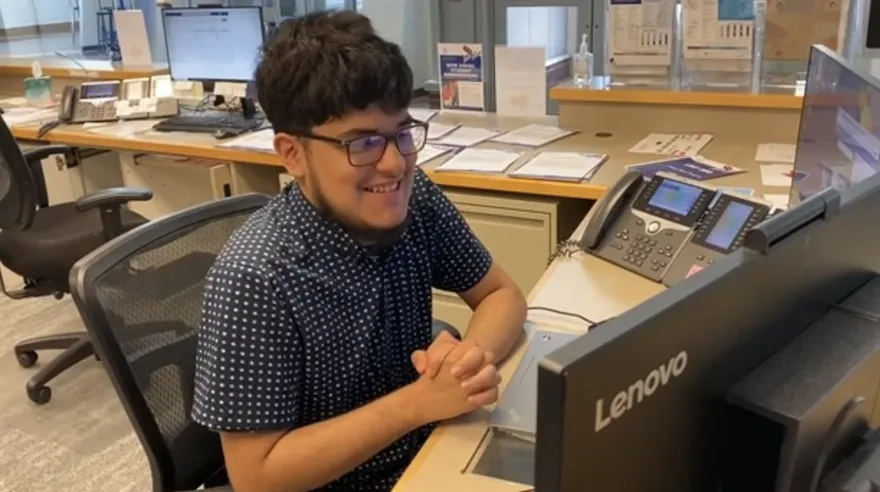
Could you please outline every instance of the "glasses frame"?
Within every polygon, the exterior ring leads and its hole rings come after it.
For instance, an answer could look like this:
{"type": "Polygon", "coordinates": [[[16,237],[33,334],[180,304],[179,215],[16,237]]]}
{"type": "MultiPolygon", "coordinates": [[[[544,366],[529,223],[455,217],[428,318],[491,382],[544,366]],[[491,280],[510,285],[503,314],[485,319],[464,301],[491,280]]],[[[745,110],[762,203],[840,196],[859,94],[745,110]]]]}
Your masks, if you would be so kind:
{"type": "Polygon", "coordinates": [[[356,168],[374,166],[380,162],[387,150],[390,143],[393,142],[400,154],[405,157],[418,154],[425,146],[427,142],[429,123],[422,121],[415,120],[391,133],[371,133],[343,139],[322,135],[318,135],[308,131],[296,131],[288,133],[292,136],[334,144],[345,149],[349,165],[356,168]],[[378,156],[375,161],[365,164],[355,164],[352,159],[351,150],[351,144],[356,141],[366,138],[371,138],[379,136],[385,139],[385,143],[380,154],[378,156]],[[403,152],[400,147],[397,137],[401,132],[413,128],[422,128],[425,133],[425,136],[418,148],[411,152],[403,152]]]}

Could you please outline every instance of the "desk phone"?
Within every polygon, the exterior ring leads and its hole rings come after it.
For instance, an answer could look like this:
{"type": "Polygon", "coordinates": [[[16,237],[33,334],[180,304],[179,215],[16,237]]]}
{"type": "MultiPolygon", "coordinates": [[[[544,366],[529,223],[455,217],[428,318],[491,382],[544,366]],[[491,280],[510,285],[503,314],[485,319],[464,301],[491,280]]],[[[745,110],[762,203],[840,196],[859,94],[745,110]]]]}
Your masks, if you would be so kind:
{"type": "Polygon", "coordinates": [[[117,117],[116,101],[120,100],[120,81],[101,81],[82,83],[79,87],[73,86],[66,86],[63,91],[59,112],[59,121],[66,123],[78,123],[108,121],[115,121],[117,117]]]}
{"type": "Polygon", "coordinates": [[[596,203],[579,243],[584,251],[657,282],[671,285],[704,268],[715,259],[736,249],[741,245],[745,231],[765,218],[769,212],[769,205],[743,197],[718,192],[714,187],[662,172],[649,179],[636,171],[629,171],[596,203]]]}

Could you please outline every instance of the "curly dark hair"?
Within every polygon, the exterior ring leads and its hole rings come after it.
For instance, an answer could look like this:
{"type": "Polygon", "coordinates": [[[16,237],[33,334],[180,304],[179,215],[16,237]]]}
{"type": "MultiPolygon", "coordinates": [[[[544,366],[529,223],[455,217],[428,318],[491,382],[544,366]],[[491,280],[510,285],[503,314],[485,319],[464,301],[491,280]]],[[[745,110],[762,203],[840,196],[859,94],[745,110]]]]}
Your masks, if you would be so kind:
{"type": "Polygon", "coordinates": [[[412,99],[413,77],[411,69],[399,46],[383,39],[377,34],[368,18],[354,11],[341,10],[316,12],[284,22],[263,48],[261,61],[255,75],[260,105],[276,133],[290,133],[307,130],[343,116],[352,111],[363,110],[375,104],[390,113],[407,109],[412,99]]]}

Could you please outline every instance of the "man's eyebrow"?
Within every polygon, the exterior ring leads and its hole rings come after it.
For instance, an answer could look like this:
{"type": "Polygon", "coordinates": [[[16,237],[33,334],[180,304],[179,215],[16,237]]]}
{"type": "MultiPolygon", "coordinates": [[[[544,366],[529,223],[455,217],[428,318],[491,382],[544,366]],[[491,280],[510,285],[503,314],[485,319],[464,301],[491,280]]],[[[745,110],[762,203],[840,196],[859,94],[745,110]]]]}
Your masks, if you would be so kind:
{"type": "MultiPolygon", "coordinates": [[[[376,128],[354,128],[348,130],[341,134],[341,138],[347,138],[368,135],[373,135],[382,133],[376,128]]],[[[417,121],[410,116],[408,116],[398,124],[397,128],[401,128],[417,121]]]]}

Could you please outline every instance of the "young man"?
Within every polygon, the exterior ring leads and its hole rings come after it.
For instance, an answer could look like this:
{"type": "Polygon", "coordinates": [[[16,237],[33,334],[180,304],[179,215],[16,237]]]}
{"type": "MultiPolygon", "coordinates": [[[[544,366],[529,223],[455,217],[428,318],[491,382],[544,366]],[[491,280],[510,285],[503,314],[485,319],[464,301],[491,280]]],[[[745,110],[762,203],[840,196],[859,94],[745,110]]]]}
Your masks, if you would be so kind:
{"type": "Polygon", "coordinates": [[[194,421],[220,432],[229,475],[236,492],[281,492],[307,490],[390,490],[430,433],[432,423],[467,413],[497,400],[499,379],[494,364],[508,355],[522,331],[526,308],[523,295],[487,252],[446,197],[414,164],[427,136],[427,125],[409,117],[413,76],[399,47],[378,37],[365,17],[351,11],[313,14],[285,23],[266,47],[256,76],[261,104],[276,134],[275,148],[295,182],[236,231],[208,274],[196,367],[194,421]],[[444,334],[431,342],[431,287],[457,292],[475,312],[463,342],[444,334]]]}

